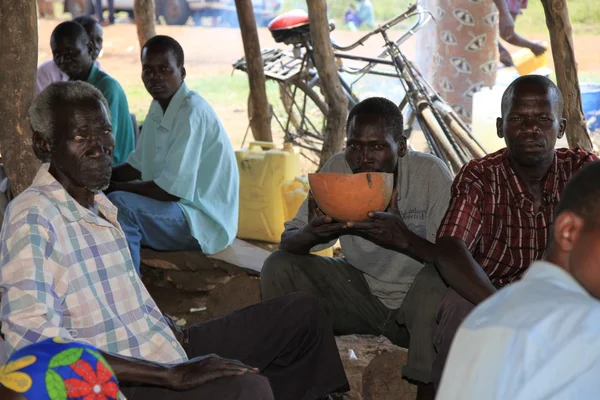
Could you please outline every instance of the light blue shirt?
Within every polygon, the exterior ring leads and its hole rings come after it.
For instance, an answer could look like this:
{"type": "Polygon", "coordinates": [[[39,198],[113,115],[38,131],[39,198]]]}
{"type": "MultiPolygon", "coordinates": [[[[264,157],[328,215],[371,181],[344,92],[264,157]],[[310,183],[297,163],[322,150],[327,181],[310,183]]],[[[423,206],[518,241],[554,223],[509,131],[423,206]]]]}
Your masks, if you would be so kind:
{"type": "Polygon", "coordinates": [[[178,204],[181,208],[190,226],[191,232],[205,254],[214,254],[223,250],[232,243],[237,233],[239,206],[239,174],[234,152],[226,132],[212,107],[197,93],[188,89],[184,82],[172,99],[164,115],[158,101],[153,101],[145,121],[138,145],[127,161],[131,166],[140,171],[144,181],[154,180],[157,185],[167,192],[180,198],[178,204]]]}
{"type": "Polygon", "coordinates": [[[594,298],[566,271],[548,262],[539,261],[532,264],[522,280],[506,287],[478,306],[462,324],[454,339],[436,400],[578,400],[597,399],[600,395],[600,301],[594,298]]]}

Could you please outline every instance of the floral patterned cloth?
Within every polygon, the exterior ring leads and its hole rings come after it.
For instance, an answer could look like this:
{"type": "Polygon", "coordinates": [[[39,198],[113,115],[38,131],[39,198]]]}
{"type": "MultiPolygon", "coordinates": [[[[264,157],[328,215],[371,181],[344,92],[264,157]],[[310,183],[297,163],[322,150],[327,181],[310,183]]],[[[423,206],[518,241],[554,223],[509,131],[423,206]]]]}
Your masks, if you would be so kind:
{"type": "Polygon", "coordinates": [[[119,392],[118,383],[111,368],[100,353],[93,347],[84,343],[68,341],[58,338],[52,338],[30,345],[13,353],[6,364],[0,367],[0,385],[21,394],[29,400],[65,400],[69,399],[90,400],[108,400],[125,399],[119,392]]]}

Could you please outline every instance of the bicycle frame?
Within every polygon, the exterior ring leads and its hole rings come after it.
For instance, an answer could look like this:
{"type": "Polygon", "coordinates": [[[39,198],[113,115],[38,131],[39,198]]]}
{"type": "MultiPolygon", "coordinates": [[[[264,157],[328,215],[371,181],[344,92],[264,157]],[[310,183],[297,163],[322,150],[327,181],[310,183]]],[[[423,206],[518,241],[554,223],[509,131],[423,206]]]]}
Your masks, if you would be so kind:
{"type": "MultiPolygon", "coordinates": [[[[367,65],[358,68],[341,66],[338,69],[338,78],[351,108],[360,101],[350,85],[344,80],[343,73],[354,75],[377,75],[397,78],[404,88],[405,96],[399,106],[411,128],[413,119],[417,120],[432,152],[445,161],[451,170],[457,171],[466,162],[472,158],[485,155],[485,150],[471,135],[468,127],[432,86],[425,80],[420,72],[400,50],[400,45],[433,19],[432,15],[416,3],[400,14],[366,34],[350,45],[341,46],[332,42],[335,58],[363,62],[367,65]],[[386,48],[375,58],[358,56],[346,53],[360,46],[375,35],[382,35],[386,48]],[[388,30],[399,23],[416,16],[417,20],[410,28],[396,39],[392,41],[388,35],[388,30]],[[393,67],[393,71],[377,69],[377,66],[393,67]]],[[[302,42],[294,44],[292,53],[285,53],[287,58],[283,61],[277,58],[277,67],[283,68],[283,73],[271,73],[270,67],[273,63],[269,64],[269,75],[265,64],[265,72],[267,76],[283,84],[296,82],[290,97],[293,103],[286,110],[289,118],[283,132],[294,142],[295,135],[289,133],[291,111],[294,106],[303,118],[304,108],[295,103],[295,95],[298,88],[297,84],[302,83],[302,91],[309,91],[313,96],[316,92],[313,88],[319,84],[319,76],[315,67],[314,54],[310,37],[306,36],[302,42]]],[[[306,135],[312,139],[324,140],[320,132],[315,133],[304,130],[304,133],[298,132],[296,136],[306,135]]],[[[314,140],[307,145],[298,144],[302,147],[318,152],[314,147],[314,140]]],[[[239,61],[234,66],[238,69],[243,69],[239,61]]],[[[272,50],[265,50],[262,54],[272,54],[272,50]]],[[[283,52],[275,53],[275,57],[283,56],[283,52]]]]}

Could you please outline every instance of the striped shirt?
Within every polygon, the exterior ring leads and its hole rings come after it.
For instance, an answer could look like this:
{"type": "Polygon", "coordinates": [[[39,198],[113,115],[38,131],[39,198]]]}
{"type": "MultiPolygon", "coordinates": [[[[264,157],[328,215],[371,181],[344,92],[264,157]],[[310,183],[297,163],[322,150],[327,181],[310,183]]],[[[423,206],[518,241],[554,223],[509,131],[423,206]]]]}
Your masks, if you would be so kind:
{"type": "Polygon", "coordinates": [[[94,196],[100,217],[78,204],[48,172],[48,164],[43,164],[32,185],[10,203],[0,234],[0,288],[3,292],[0,313],[0,319],[9,354],[27,345],[52,337],[58,337],[86,342],[106,352],[162,363],[177,363],[187,360],[187,356],[167,325],[163,316],[136,273],[124,234],[117,221],[117,210],[102,193],[94,196]]]}
{"type": "Polygon", "coordinates": [[[438,237],[455,237],[464,241],[474,258],[488,275],[492,283],[498,288],[519,279],[533,261],[541,259],[547,246],[549,230],[562,192],[573,173],[587,163],[598,159],[595,155],[579,149],[556,149],[553,163],[545,179],[542,201],[538,210],[534,210],[534,198],[521,184],[515,172],[509,164],[507,149],[503,149],[464,165],[455,178],[451,191],[451,202],[438,231],[438,237]]]}

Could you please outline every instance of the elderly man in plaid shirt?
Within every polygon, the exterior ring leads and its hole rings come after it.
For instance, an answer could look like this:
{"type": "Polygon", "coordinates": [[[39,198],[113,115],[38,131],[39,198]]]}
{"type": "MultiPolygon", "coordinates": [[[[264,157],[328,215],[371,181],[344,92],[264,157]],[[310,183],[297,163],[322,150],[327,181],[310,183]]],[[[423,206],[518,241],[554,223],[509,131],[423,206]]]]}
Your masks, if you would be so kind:
{"type": "Polygon", "coordinates": [[[434,366],[434,383],[438,384],[455,333],[461,323],[475,306],[504,286],[520,278],[533,261],[541,259],[547,247],[549,230],[561,194],[571,176],[584,165],[597,159],[594,154],[578,149],[555,149],[556,140],[564,135],[567,121],[562,117],[563,103],[561,93],[553,82],[543,76],[529,75],[517,79],[505,91],[502,101],[501,117],[497,121],[497,135],[505,140],[507,147],[465,165],[455,178],[451,192],[452,200],[438,231],[436,266],[449,287],[438,311],[438,329],[434,340],[438,351],[434,366]]]}
{"type": "Polygon", "coordinates": [[[120,381],[122,393],[130,399],[274,399],[317,399],[330,393],[349,390],[330,324],[324,311],[315,299],[304,294],[296,294],[258,304],[209,322],[180,330],[164,317],[136,273],[124,234],[117,220],[117,210],[101,191],[109,185],[112,170],[111,159],[115,144],[112,134],[107,102],[99,91],[86,82],[57,82],[48,87],[34,100],[29,115],[34,134],[33,141],[37,156],[51,163],[42,165],[32,185],[9,205],[0,236],[0,288],[3,292],[0,319],[8,353],[50,337],[79,340],[98,347],[120,381]]]}

